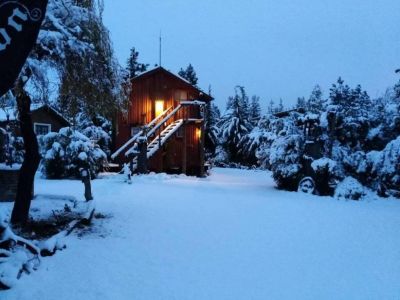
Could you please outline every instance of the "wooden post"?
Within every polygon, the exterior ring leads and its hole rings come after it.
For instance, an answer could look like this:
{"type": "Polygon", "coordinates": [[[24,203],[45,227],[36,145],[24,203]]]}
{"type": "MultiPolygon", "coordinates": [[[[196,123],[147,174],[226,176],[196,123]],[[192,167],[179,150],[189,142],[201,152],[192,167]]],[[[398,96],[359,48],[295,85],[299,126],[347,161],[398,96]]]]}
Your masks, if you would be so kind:
{"type": "Polygon", "coordinates": [[[90,172],[89,168],[82,168],[81,171],[81,175],[82,181],[84,184],[84,194],[86,201],[90,201],[94,199],[93,198],[91,188],[91,179],[90,172]]]}
{"type": "Polygon", "coordinates": [[[139,139],[138,142],[139,151],[138,158],[138,162],[137,169],[139,174],[146,174],[147,172],[147,143],[146,139],[139,139]]]}
{"type": "Polygon", "coordinates": [[[184,108],[183,113],[183,122],[182,126],[183,136],[183,140],[182,159],[182,173],[185,174],[187,173],[187,132],[186,128],[187,126],[187,122],[186,117],[187,119],[186,112],[186,108],[184,108]]]}
{"type": "Polygon", "coordinates": [[[205,142],[205,126],[204,118],[200,126],[201,134],[199,141],[200,160],[200,177],[205,177],[205,152],[204,146],[205,142]]]}

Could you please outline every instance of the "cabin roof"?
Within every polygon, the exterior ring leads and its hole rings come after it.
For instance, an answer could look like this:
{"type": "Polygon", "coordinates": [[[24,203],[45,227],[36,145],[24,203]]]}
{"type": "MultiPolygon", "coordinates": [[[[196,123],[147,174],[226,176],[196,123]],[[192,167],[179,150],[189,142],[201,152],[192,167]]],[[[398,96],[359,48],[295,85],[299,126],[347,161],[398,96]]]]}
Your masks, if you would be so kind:
{"type": "Polygon", "coordinates": [[[171,78],[178,80],[189,88],[195,90],[199,95],[201,99],[197,100],[211,101],[214,99],[213,97],[204,92],[204,91],[193,85],[185,79],[180,76],[173,73],[160,66],[157,67],[152,69],[144,72],[132,78],[132,83],[136,81],[139,81],[145,78],[149,77],[158,73],[162,73],[171,78]]]}
{"type": "MultiPolygon", "coordinates": [[[[41,109],[45,109],[49,112],[56,116],[61,122],[69,126],[70,122],[63,117],[62,114],[49,105],[48,104],[32,103],[31,106],[31,112],[33,112],[41,109]]],[[[14,107],[9,107],[1,108],[0,111],[0,122],[9,121],[15,121],[17,118],[17,108],[13,106],[14,107]]]]}

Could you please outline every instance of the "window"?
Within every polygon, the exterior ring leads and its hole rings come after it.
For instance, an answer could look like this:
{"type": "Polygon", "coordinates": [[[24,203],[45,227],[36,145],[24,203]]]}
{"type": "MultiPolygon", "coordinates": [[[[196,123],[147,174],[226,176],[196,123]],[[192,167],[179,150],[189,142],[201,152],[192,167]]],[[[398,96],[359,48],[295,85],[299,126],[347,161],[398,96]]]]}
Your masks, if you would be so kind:
{"type": "Polygon", "coordinates": [[[161,115],[164,111],[164,101],[162,100],[156,100],[155,103],[155,117],[157,117],[161,115]]]}
{"type": "Polygon", "coordinates": [[[188,99],[188,96],[186,91],[184,90],[176,90],[174,95],[175,101],[183,101],[188,99]]]}
{"type": "Polygon", "coordinates": [[[51,130],[51,124],[38,123],[34,123],[34,131],[36,135],[44,135],[48,134],[51,130]]]}
{"type": "Polygon", "coordinates": [[[141,131],[141,127],[131,127],[131,137],[135,136],[136,135],[141,131]]]}

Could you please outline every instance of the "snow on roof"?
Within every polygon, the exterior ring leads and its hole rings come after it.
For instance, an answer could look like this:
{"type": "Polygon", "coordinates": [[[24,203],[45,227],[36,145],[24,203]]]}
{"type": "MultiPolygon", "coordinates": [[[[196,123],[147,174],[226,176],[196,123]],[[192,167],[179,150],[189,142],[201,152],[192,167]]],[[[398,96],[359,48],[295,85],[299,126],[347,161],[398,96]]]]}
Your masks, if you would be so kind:
{"type": "Polygon", "coordinates": [[[161,66],[157,66],[153,68],[149,70],[148,70],[141,73],[130,79],[136,79],[143,76],[157,71],[160,70],[160,71],[164,71],[177,78],[196,89],[201,93],[205,95],[206,95],[212,99],[214,99],[213,98],[197,86],[194,85],[184,78],[179,75],[172,72],[168,70],[161,66]]]}
{"type": "MultiPolygon", "coordinates": [[[[17,118],[18,113],[16,107],[7,107],[3,108],[0,108],[0,122],[9,121],[15,121],[17,118]]],[[[46,104],[42,103],[32,103],[31,106],[31,111],[34,111],[46,106],[49,108],[61,118],[68,122],[62,115],[62,114],[50,106],[46,104]]]]}

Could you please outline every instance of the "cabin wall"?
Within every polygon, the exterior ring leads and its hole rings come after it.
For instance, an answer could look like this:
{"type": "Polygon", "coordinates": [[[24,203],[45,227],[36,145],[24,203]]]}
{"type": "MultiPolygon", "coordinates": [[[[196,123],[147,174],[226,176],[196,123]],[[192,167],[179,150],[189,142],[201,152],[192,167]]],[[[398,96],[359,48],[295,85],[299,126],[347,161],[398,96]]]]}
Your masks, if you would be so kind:
{"type": "MultiPolygon", "coordinates": [[[[51,132],[58,132],[61,128],[70,126],[70,124],[65,120],[58,116],[57,116],[55,112],[45,107],[43,107],[38,109],[31,112],[32,121],[33,125],[34,123],[51,124],[51,132]]],[[[12,120],[10,121],[4,121],[0,122],[0,127],[5,128],[9,126],[16,136],[22,136],[20,129],[19,122],[20,121],[12,120]]]]}
{"type": "MultiPolygon", "coordinates": [[[[131,104],[128,115],[128,123],[132,126],[141,126],[150,123],[155,117],[155,100],[164,100],[164,110],[170,107],[176,107],[181,100],[188,100],[196,98],[196,93],[193,88],[189,88],[178,80],[169,77],[162,73],[158,73],[148,77],[135,81],[134,79],[132,82],[131,104]]],[[[179,113],[176,118],[183,118],[179,113]]]]}
{"type": "MultiPolygon", "coordinates": [[[[184,137],[178,135],[179,131],[164,145],[162,151],[158,151],[149,161],[148,166],[149,171],[156,172],[182,173],[183,165],[184,137]]],[[[186,147],[187,155],[186,164],[187,174],[192,175],[200,175],[200,154],[201,148],[200,137],[198,133],[201,128],[201,123],[192,123],[186,123],[185,128],[182,132],[186,131],[186,147]]]]}

